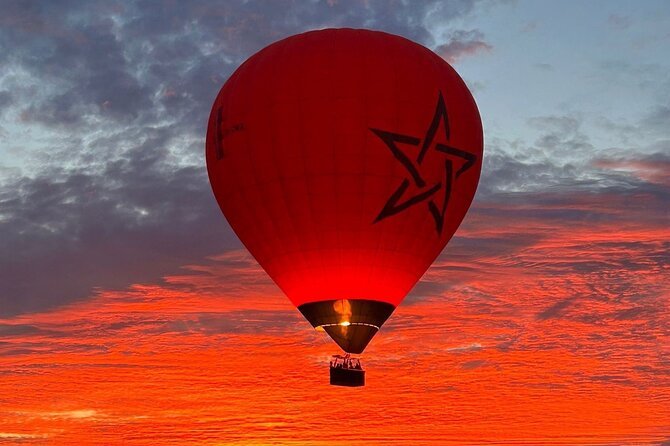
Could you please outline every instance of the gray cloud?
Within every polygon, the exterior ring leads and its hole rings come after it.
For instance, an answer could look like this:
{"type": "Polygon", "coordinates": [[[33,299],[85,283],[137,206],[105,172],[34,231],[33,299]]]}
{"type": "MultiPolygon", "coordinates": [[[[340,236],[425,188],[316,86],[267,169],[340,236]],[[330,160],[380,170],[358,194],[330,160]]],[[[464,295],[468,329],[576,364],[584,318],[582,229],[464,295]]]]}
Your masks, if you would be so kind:
{"type": "Polygon", "coordinates": [[[670,146],[667,140],[657,139],[655,143],[642,148],[632,144],[629,138],[631,134],[649,134],[667,126],[661,125],[666,118],[663,107],[657,107],[636,125],[616,124],[604,121],[600,123],[629,137],[622,138],[625,148],[596,147],[583,129],[583,118],[578,114],[551,115],[534,117],[527,120],[528,125],[538,133],[533,142],[519,140],[509,141],[494,138],[487,143],[481,180],[478,190],[478,198],[486,200],[499,200],[504,192],[509,197],[516,193],[537,193],[541,191],[558,198],[557,193],[566,193],[568,197],[576,191],[600,193],[628,193],[634,190],[643,191],[664,199],[670,199],[662,171],[667,164],[670,146]]]}
{"type": "Polygon", "coordinates": [[[13,103],[13,98],[12,94],[8,91],[0,91],[0,115],[2,114],[7,107],[13,103]]]}
{"type": "Polygon", "coordinates": [[[670,106],[664,105],[658,105],[651,110],[650,110],[643,120],[643,124],[647,127],[653,129],[667,137],[668,128],[670,128],[670,106]]]}
{"type": "Polygon", "coordinates": [[[169,138],[160,130],[151,140],[139,145],[128,151],[121,157],[90,170],[84,167],[65,170],[56,168],[35,179],[23,178],[0,196],[1,209],[0,230],[3,234],[0,244],[0,311],[3,315],[39,310],[86,296],[93,287],[122,287],[132,282],[155,280],[179,266],[192,262],[208,254],[239,245],[218,211],[202,168],[194,167],[175,168],[163,162],[166,152],[159,140],[169,138]]]}
{"type": "Polygon", "coordinates": [[[402,35],[431,46],[434,42],[427,25],[436,19],[443,24],[473,11],[475,0],[399,2],[395,1],[261,2],[238,1],[161,3],[153,2],[91,2],[5,1],[0,23],[0,137],[8,123],[30,129],[37,137],[24,141],[7,141],[16,155],[30,160],[30,169],[0,168],[0,224],[0,316],[43,310],[86,297],[96,288],[116,288],[140,281],[153,281],[185,264],[240,245],[220,215],[207,183],[203,157],[204,129],[211,104],[219,88],[237,65],[254,52],[273,41],[306,30],[327,27],[371,27],[402,35]]]}
{"type": "MultiPolygon", "coordinates": [[[[289,1],[257,2],[242,1],[170,3],[142,2],[89,2],[83,9],[79,3],[27,2],[8,2],[3,7],[1,47],[15,49],[6,68],[17,67],[31,76],[15,79],[13,86],[33,97],[30,105],[20,110],[23,121],[78,129],[95,124],[95,118],[104,120],[105,125],[123,123],[145,124],[166,119],[164,112],[178,112],[180,124],[190,132],[200,131],[212,100],[221,84],[241,61],[270,42],[305,30],[328,27],[371,27],[402,35],[431,46],[434,42],[427,26],[428,19],[445,22],[471,12],[476,0],[399,2],[377,1],[364,2],[344,1],[293,2],[289,1]]],[[[462,38],[470,42],[477,30],[453,36],[452,45],[459,45],[462,38]]]]}
{"type": "Polygon", "coordinates": [[[451,34],[445,43],[439,45],[435,48],[435,52],[443,58],[451,63],[456,62],[462,58],[477,53],[491,51],[493,47],[485,41],[482,33],[476,30],[467,31],[459,30],[451,34]]]}

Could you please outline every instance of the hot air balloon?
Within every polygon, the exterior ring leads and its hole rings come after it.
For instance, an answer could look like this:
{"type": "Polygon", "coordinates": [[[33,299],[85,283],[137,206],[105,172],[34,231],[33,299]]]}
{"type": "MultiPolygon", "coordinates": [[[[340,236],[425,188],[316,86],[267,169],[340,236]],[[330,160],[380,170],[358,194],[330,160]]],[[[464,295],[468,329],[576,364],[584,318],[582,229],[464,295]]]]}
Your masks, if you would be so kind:
{"type": "Polygon", "coordinates": [[[346,354],[331,360],[331,384],[362,385],[365,377],[359,362],[348,355],[360,354],[446,245],[462,221],[472,201],[479,180],[483,151],[482,124],[475,101],[462,79],[448,63],[427,48],[402,37],[378,31],[355,29],[327,29],[291,36],[268,46],[249,58],[230,76],[215,99],[207,127],[206,158],[210,183],[222,212],[247,249],[313,327],[324,330],[346,354]]]}

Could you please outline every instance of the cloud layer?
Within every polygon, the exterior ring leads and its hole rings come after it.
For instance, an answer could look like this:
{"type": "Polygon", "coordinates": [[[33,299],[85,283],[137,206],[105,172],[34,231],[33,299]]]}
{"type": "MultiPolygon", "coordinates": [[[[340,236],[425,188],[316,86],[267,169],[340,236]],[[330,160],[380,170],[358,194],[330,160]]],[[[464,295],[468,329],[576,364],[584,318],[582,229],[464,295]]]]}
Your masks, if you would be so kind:
{"type": "MultiPolygon", "coordinates": [[[[446,23],[473,12],[475,1],[397,3],[346,1],[316,2],[228,2],[166,5],[149,2],[89,2],[83,9],[79,3],[9,2],[3,5],[0,39],[2,69],[0,87],[0,138],[6,150],[0,181],[0,316],[34,311],[85,298],[94,287],[123,287],[138,281],[154,281],[182,265],[240,245],[219,214],[208,185],[204,165],[204,127],[213,99],[226,78],[242,60],[272,41],[305,30],[324,27],[375,27],[431,45],[435,43],[428,26],[434,19],[446,23]]],[[[458,46],[459,39],[483,38],[479,33],[454,34],[448,44],[458,46]]]]}

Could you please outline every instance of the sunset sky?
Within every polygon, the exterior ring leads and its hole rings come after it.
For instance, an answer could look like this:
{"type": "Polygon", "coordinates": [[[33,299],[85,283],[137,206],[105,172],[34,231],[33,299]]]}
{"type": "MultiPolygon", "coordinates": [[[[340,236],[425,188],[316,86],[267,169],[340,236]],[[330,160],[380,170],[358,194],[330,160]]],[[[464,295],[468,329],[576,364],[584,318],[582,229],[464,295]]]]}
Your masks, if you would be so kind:
{"type": "Polygon", "coordinates": [[[87,445],[500,445],[670,445],[670,3],[666,1],[364,1],[6,1],[0,1],[0,444],[87,445]],[[219,211],[208,182],[204,156],[205,131],[210,108],[222,84],[242,61],[268,44],[291,34],[328,27],[373,28],[404,36],[435,50],[462,75],[478,103],[484,127],[485,151],[481,181],[473,205],[452,241],[364,352],[367,386],[354,389],[328,386],[328,360],[338,346],[310,326],[243,247],[219,211]]]}

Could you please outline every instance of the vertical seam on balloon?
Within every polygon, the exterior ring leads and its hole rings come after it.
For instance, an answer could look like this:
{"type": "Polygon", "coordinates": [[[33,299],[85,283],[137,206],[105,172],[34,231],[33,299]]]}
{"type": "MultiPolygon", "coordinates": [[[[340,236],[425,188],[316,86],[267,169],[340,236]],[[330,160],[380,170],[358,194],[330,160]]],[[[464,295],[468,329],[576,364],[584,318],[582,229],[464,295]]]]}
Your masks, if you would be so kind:
{"type": "MultiPolygon", "coordinates": [[[[380,280],[381,272],[379,265],[384,263],[380,261],[380,251],[383,240],[385,236],[385,229],[388,225],[380,227],[377,233],[375,248],[371,253],[371,261],[372,265],[377,265],[375,272],[375,266],[371,266],[368,272],[368,284],[373,283],[373,271],[378,282],[380,280]]],[[[383,40],[380,35],[376,34],[373,37],[380,43],[379,47],[380,53],[385,55],[389,54],[388,47],[388,43],[383,40]]],[[[397,74],[395,70],[391,70],[393,73],[393,80],[394,78],[393,87],[395,88],[397,84],[397,74]]],[[[398,112],[396,108],[392,119],[397,120],[398,112]]],[[[378,180],[384,183],[384,181],[388,182],[389,178],[383,177],[378,180]]],[[[388,167],[391,168],[392,166],[389,161],[387,161],[388,167]]],[[[389,170],[384,169],[389,172],[391,171],[389,170]]]]}
{"type": "MultiPolygon", "coordinates": [[[[295,225],[291,215],[291,209],[289,205],[289,200],[287,178],[283,177],[279,171],[278,180],[281,193],[280,195],[282,200],[283,206],[286,211],[286,223],[288,224],[290,237],[289,244],[295,244],[289,247],[295,251],[291,253],[285,248],[283,254],[285,256],[290,256],[303,257],[302,261],[303,267],[306,262],[302,253],[301,238],[298,236],[295,225]]],[[[287,46],[284,42],[277,58],[285,63],[288,44],[287,46]]],[[[276,155],[278,146],[277,139],[272,137],[272,153],[276,155]]],[[[272,135],[275,136],[278,134],[277,127],[277,121],[273,119],[272,128],[272,135]]],[[[289,285],[295,283],[292,281],[288,281],[289,285]]],[[[298,274],[300,274],[300,268],[297,268],[298,274]]],[[[279,163],[274,163],[276,167],[279,163]]],[[[282,238],[284,243],[286,238],[282,238]]],[[[290,301],[291,299],[287,294],[290,301]]],[[[295,272],[294,279],[295,281],[295,272]]]]}
{"type": "MultiPolygon", "coordinates": [[[[391,264],[386,264],[383,280],[386,280],[386,276],[392,271],[397,271],[400,275],[405,271],[398,271],[398,259],[401,254],[399,247],[401,243],[405,238],[409,228],[408,227],[413,220],[410,218],[405,218],[401,220],[400,225],[387,225],[387,228],[394,228],[393,241],[387,245],[387,255],[391,260],[391,264]]],[[[395,104],[395,117],[394,128],[400,129],[401,116],[403,112],[408,112],[402,108],[402,102],[400,97],[396,97],[395,104]]],[[[394,91],[401,92],[405,90],[400,85],[399,70],[393,70],[394,76],[394,91]]],[[[398,46],[397,37],[393,39],[392,44],[398,46]]],[[[395,168],[395,163],[391,165],[395,168]]]]}
{"type": "MultiPolygon", "coordinates": [[[[312,204],[311,195],[311,190],[308,186],[308,181],[307,168],[305,160],[305,155],[306,145],[302,136],[303,135],[302,128],[303,123],[301,119],[301,131],[297,133],[300,135],[299,151],[300,165],[302,168],[300,178],[300,186],[304,187],[305,198],[307,206],[305,207],[310,211],[310,217],[312,213],[311,208],[312,204]]],[[[308,271],[311,267],[307,253],[310,249],[310,238],[305,234],[300,234],[298,241],[299,255],[302,260],[302,274],[306,276],[308,271]]],[[[302,111],[303,109],[301,100],[297,101],[299,109],[299,116],[304,116],[302,111]]],[[[296,86],[295,79],[293,79],[293,89],[296,86]]],[[[293,229],[296,230],[295,224],[293,229]]],[[[314,227],[312,224],[310,227],[314,227]]]]}
{"type": "MultiPolygon", "coordinates": [[[[267,257],[266,263],[270,264],[272,269],[268,273],[272,272],[274,274],[276,270],[275,265],[276,257],[268,253],[279,252],[281,256],[281,248],[278,228],[266,207],[264,207],[263,211],[257,211],[257,221],[261,221],[259,217],[265,217],[264,221],[271,223],[268,225],[269,231],[267,235],[270,240],[263,240],[263,243],[269,243],[275,248],[271,249],[266,249],[267,257]]],[[[257,183],[256,170],[251,154],[254,151],[248,148],[247,152],[251,170],[257,183]]],[[[256,80],[257,76],[256,75],[260,68],[259,66],[263,60],[259,62],[257,61],[252,67],[252,73],[250,73],[250,78],[256,80]]],[[[269,110],[265,113],[270,116],[269,110]]],[[[272,154],[275,151],[271,151],[272,154]]],[[[274,277],[270,277],[274,280],[274,277]]]]}
{"type": "MultiPolygon", "coordinates": [[[[366,88],[367,82],[366,82],[369,71],[369,57],[362,57],[363,63],[363,68],[360,72],[359,81],[359,90],[364,96],[361,100],[364,109],[363,112],[365,123],[359,136],[363,138],[361,150],[363,151],[362,157],[363,161],[363,172],[361,176],[361,191],[358,203],[359,216],[358,221],[358,236],[356,246],[357,246],[356,269],[358,271],[366,269],[368,273],[366,277],[365,286],[365,290],[370,290],[370,265],[363,265],[363,260],[366,258],[362,250],[365,249],[362,238],[363,229],[368,222],[365,210],[366,187],[368,173],[367,168],[367,162],[369,159],[369,152],[370,148],[368,144],[369,137],[367,133],[370,122],[369,99],[369,93],[366,88]]],[[[361,46],[358,51],[363,52],[361,46]]],[[[366,227],[365,234],[369,231],[366,227]]]]}
{"type": "MultiPolygon", "coordinates": [[[[306,146],[304,138],[304,132],[302,131],[304,127],[304,123],[302,119],[297,119],[300,123],[300,128],[297,133],[299,136],[299,156],[303,174],[302,179],[302,183],[305,187],[306,200],[310,218],[312,218],[313,212],[312,207],[311,188],[308,187],[308,175],[305,157],[305,152],[306,146]]],[[[302,257],[303,271],[303,275],[307,274],[306,268],[311,268],[308,257],[305,252],[309,250],[310,238],[307,234],[301,234],[301,237],[298,237],[299,241],[300,255],[302,257]],[[302,240],[304,236],[307,240],[302,240]]],[[[296,84],[294,77],[292,80],[293,84],[291,87],[296,98],[296,102],[298,107],[298,116],[304,116],[302,99],[301,95],[297,94],[297,90],[296,85],[302,85],[302,82],[296,84]]],[[[312,223],[308,227],[313,228],[315,227],[312,223]]],[[[284,49],[284,56],[286,52],[286,49],[284,49]]],[[[300,70],[301,75],[304,73],[300,70]]],[[[305,299],[304,295],[301,299],[305,299]]]]}
{"type": "MultiPolygon", "coordinates": [[[[380,273],[379,264],[379,253],[382,240],[384,236],[383,228],[373,228],[375,242],[374,249],[372,244],[368,244],[366,256],[368,260],[366,267],[367,271],[366,286],[367,292],[373,291],[374,296],[364,296],[364,298],[372,299],[373,298],[380,298],[378,292],[372,284],[376,283],[380,273]]],[[[380,54],[383,61],[388,52],[386,47],[387,45],[384,39],[380,33],[370,32],[371,36],[377,44],[376,51],[372,58],[366,58],[368,64],[380,54]]],[[[369,176],[371,183],[378,181],[382,183],[389,180],[383,176],[378,176],[372,169],[369,176]]],[[[374,163],[374,157],[368,152],[366,160],[366,167],[370,168],[371,164],[374,163]]],[[[369,201],[374,204],[374,197],[369,201]]],[[[369,116],[369,105],[367,115],[369,116]]],[[[371,225],[372,221],[367,223],[371,225]]],[[[389,162],[389,167],[392,165],[389,162]]],[[[368,142],[369,136],[366,140],[368,142]]]]}
{"type": "MultiPolygon", "coordinates": [[[[340,236],[341,226],[339,202],[341,198],[338,188],[339,179],[338,170],[339,167],[337,162],[335,142],[333,133],[335,132],[334,128],[338,125],[334,121],[329,128],[328,146],[323,150],[329,150],[328,158],[330,166],[329,173],[326,177],[329,181],[329,189],[332,188],[334,196],[331,197],[332,203],[332,217],[334,221],[333,239],[328,238],[329,248],[332,252],[330,266],[330,273],[325,276],[332,278],[341,276],[341,249],[340,236]]],[[[337,38],[326,40],[325,50],[324,53],[328,55],[331,60],[335,57],[335,50],[336,45],[334,42],[337,38]]],[[[347,298],[345,296],[340,296],[334,293],[331,288],[332,298],[337,299],[347,298]]],[[[333,94],[332,99],[337,102],[338,96],[333,94]]],[[[329,71],[328,76],[332,75],[329,71]]]]}
{"type": "MultiPolygon", "coordinates": [[[[297,70],[300,77],[297,79],[293,78],[292,87],[295,91],[295,96],[298,109],[298,116],[301,118],[296,120],[299,124],[299,128],[297,133],[299,136],[298,146],[299,145],[300,162],[304,173],[304,183],[306,191],[307,205],[309,219],[308,228],[316,228],[313,207],[313,202],[310,184],[310,177],[306,162],[306,150],[305,131],[304,133],[305,124],[302,118],[305,116],[304,112],[305,108],[303,95],[297,93],[300,89],[299,87],[305,83],[302,80],[304,70],[297,70]]],[[[307,250],[309,250],[310,241],[314,241],[314,232],[307,234],[302,234],[303,237],[307,237],[307,250]]],[[[314,268],[317,266],[310,263],[303,253],[303,261],[305,268],[314,268]]],[[[300,302],[307,302],[310,297],[303,292],[300,302]]],[[[304,45],[304,42],[300,41],[295,45],[304,45]]],[[[310,285],[311,292],[313,293],[313,289],[310,285]]],[[[313,256],[313,258],[319,258],[319,256],[313,256]]],[[[306,36],[304,40],[309,40],[306,36]]],[[[306,270],[303,272],[306,274],[306,270]]]]}

